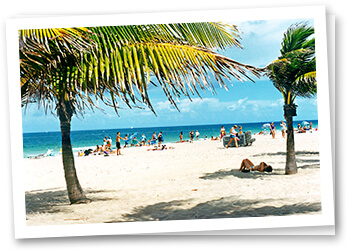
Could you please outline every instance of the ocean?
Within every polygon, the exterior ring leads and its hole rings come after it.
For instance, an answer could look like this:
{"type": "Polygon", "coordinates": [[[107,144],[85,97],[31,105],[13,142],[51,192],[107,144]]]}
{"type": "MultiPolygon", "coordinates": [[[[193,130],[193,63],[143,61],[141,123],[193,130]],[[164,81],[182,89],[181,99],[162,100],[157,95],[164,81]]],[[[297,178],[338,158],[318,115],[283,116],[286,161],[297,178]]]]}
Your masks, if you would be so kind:
{"type": "MultiPolygon", "coordinates": [[[[109,137],[113,140],[112,147],[115,147],[115,140],[118,130],[121,134],[121,136],[136,134],[136,138],[140,139],[143,133],[149,140],[154,132],[157,134],[162,131],[164,142],[165,144],[179,141],[179,135],[182,130],[184,136],[184,140],[190,139],[188,135],[192,129],[195,133],[197,129],[200,134],[199,138],[201,139],[219,136],[221,127],[224,126],[228,134],[233,125],[242,126],[243,132],[250,130],[253,134],[258,133],[262,130],[266,133],[268,133],[267,129],[262,126],[267,122],[258,122],[256,123],[247,123],[225,124],[202,125],[182,126],[155,127],[135,128],[112,129],[98,130],[91,130],[71,131],[71,140],[74,154],[80,150],[95,149],[97,145],[102,145],[105,136],[109,137]]],[[[44,154],[55,155],[60,154],[61,148],[61,132],[42,132],[40,133],[23,133],[23,154],[25,158],[33,157],[44,154]]],[[[277,131],[280,131],[280,121],[274,121],[277,131]]],[[[318,127],[318,120],[311,120],[314,128],[318,127]]],[[[295,128],[303,121],[294,121],[293,124],[295,128]]],[[[123,140],[120,144],[124,145],[123,140]]]]}

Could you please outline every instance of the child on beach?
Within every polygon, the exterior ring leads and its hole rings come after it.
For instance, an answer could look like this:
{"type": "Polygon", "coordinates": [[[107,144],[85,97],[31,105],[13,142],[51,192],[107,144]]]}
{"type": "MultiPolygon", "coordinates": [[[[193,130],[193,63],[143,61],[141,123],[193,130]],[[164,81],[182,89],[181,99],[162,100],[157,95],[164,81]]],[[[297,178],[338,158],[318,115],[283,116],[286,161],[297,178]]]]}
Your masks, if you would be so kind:
{"type": "Polygon", "coordinates": [[[272,172],[272,170],[273,170],[271,166],[266,164],[265,162],[261,162],[260,164],[255,166],[249,159],[244,159],[241,164],[239,171],[246,172],[255,171],[264,172],[272,172]]]}
{"type": "Polygon", "coordinates": [[[107,149],[111,149],[112,144],[112,140],[110,136],[107,140],[107,143],[106,147],[107,149]]]}
{"type": "Polygon", "coordinates": [[[128,144],[128,135],[126,134],[124,138],[124,144],[125,142],[124,147],[125,149],[128,144]]]}
{"type": "Polygon", "coordinates": [[[120,136],[120,132],[117,132],[116,140],[117,154],[117,155],[121,155],[121,153],[120,148],[121,150],[120,140],[125,140],[120,136]]]}

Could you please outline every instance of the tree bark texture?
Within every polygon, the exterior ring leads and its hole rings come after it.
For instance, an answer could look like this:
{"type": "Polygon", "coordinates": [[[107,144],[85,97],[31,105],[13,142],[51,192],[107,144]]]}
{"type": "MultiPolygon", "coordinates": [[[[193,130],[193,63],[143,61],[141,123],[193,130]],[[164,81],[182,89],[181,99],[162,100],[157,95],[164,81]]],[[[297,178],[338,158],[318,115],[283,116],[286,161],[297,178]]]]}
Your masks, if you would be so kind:
{"type": "Polygon", "coordinates": [[[71,204],[88,203],[89,201],[85,196],[78,179],[76,172],[73,153],[72,148],[70,135],[71,131],[71,123],[72,113],[68,106],[65,102],[61,101],[58,109],[58,113],[60,121],[61,132],[62,142],[62,156],[65,178],[69,199],[71,204]]]}
{"type": "Polygon", "coordinates": [[[286,152],[286,161],[285,174],[289,174],[288,175],[297,173],[297,168],[295,154],[294,134],[293,123],[293,116],[289,114],[286,114],[285,116],[287,124],[287,133],[286,152]]]}

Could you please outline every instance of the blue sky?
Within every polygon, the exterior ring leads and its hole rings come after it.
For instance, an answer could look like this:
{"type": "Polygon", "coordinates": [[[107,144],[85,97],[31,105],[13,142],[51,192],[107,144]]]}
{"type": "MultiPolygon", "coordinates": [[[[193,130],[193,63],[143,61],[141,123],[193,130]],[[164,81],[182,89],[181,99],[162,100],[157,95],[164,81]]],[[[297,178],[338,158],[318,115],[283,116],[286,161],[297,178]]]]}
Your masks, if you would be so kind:
{"type": "MultiPolygon", "coordinates": [[[[98,110],[92,111],[86,110],[84,117],[74,117],[72,121],[72,130],[109,129],[136,127],[174,126],[179,125],[214,124],[278,121],[283,119],[283,100],[281,95],[267,78],[254,78],[255,83],[248,81],[242,83],[234,79],[230,82],[226,81],[229,90],[221,89],[216,83],[216,96],[209,91],[201,92],[202,99],[193,95],[192,102],[184,96],[179,99],[177,104],[181,112],[177,111],[167,100],[161,88],[149,87],[150,98],[157,115],[156,117],[150,110],[131,109],[126,108],[119,111],[119,117],[112,108],[99,104],[105,111],[105,113],[98,110]]],[[[301,20],[271,20],[240,22],[233,22],[240,30],[244,49],[232,48],[219,52],[239,62],[259,67],[264,66],[278,58],[283,34],[290,25],[301,20]]],[[[48,113],[46,116],[43,108],[38,109],[38,105],[30,105],[23,116],[23,132],[37,132],[56,131],[60,130],[58,118],[48,113]]],[[[310,99],[296,99],[298,116],[293,119],[297,120],[312,120],[317,119],[317,98],[310,99]]],[[[308,20],[311,26],[313,20],[308,20]]],[[[212,79],[214,84],[216,79],[212,79]]]]}

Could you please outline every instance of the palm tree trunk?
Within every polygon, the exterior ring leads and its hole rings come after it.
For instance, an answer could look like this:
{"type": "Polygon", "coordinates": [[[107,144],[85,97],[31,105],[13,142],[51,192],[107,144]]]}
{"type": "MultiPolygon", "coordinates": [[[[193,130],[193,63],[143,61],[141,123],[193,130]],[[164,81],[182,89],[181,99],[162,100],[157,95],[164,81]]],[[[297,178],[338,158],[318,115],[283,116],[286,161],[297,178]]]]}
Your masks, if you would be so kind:
{"type": "Polygon", "coordinates": [[[70,135],[71,129],[71,120],[72,114],[71,110],[66,107],[70,105],[65,102],[60,102],[58,109],[58,113],[60,121],[61,132],[62,140],[62,156],[65,178],[69,199],[71,204],[75,204],[86,203],[91,202],[85,196],[78,180],[76,172],[73,153],[72,148],[70,135]]]}
{"type": "Polygon", "coordinates": [[[286,161],[285,174],[289,174],[288,175],[297,173],[297,168],[295,154],[294,136],[293,123],[293,116],[289,114],[285,114],[285,116],[287,124],[287,143],[286,147],[287,151],[286,156],[286,161]]]}

